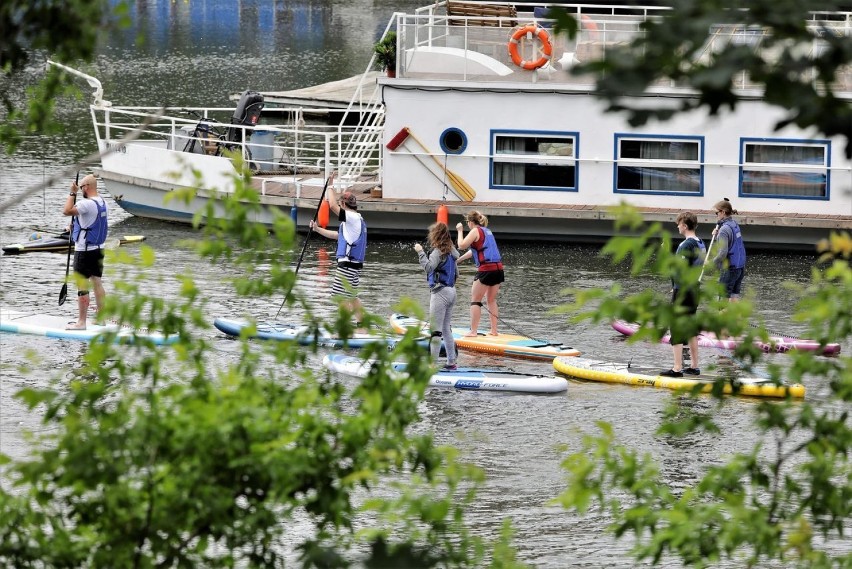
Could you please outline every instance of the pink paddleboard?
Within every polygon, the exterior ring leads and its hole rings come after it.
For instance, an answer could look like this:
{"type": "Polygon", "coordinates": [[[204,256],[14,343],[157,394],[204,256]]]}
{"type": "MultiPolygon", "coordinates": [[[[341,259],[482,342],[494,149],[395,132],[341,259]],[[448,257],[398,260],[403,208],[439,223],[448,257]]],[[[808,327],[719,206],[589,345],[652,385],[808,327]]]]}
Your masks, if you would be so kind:
{"type": "MultiPolygon", "coordinates": [[[[771,336],[769,342],[755,341],[755,345],[765,352],[787,352],[794,349],[805,351],[814,351],[826,355],[838,354],[841,349],[840,344],[832,343],[822,347],[817,341],[786,336],[771,336]]],[[[703,332],[698,335],[699,346],[727,349],[732,349],[741,343],[740,339],[731,337],[721,338],[711,333],[703,332]]],[[[631,336],[639,329],[638,325],[619,320],[612,322],[612,328],[625,335],[631,336]]],[[[665,343],[669,343],[670,338],[667,333],[661,340],[665,343]]]]}

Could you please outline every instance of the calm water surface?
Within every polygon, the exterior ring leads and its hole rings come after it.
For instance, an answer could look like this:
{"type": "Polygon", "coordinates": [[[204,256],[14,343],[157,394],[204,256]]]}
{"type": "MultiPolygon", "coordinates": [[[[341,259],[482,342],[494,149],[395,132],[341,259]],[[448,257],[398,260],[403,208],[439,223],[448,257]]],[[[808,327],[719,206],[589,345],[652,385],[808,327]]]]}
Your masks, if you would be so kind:
{"type": "MultiPolygon", "coordinates": [[[[675,488],[695,481],[706,467],[752,446],[754,400],[732,400],[719,415],[722,434],[672,440],[653,437],[671,392],[571,381],[567,393],[550,397],[432,390],[426,395],[422,428],[434,430],[439,442],[459,445],[467,459],[486,470],[488,483],[471,513],[471,524],[484,535],[496,535],[501,517],[512,517],[521,559],[538,567],[634,567],[627,541],[615,541],[604,532],[608,521],[594,513],[580,518],[548,503],[565,488],[559,444],[578,449],[582,432],[593,432],[596,420],[613,423],[619,440],[658,459],[663,475],[675,488]]],[[[393,11],[412,6],[412,2],[236,2],[232,0],[179,3],[165,1],[137,2],[133,30],[106,36],[95,64],[88,70],[104,83],[105,98],[116,104],[228,105],[228,95],[247,89],[283,91],[362,73],[374,43],[393,11]],[[148,43],[138,47],[135,33],[147,33],[148,43]]],[[[669,283],[652,279],[630,279],[587,246],[502,244],[508,275],[499,299],[503,329],[564,342],[589,355],[660,367],[670,364],[669,346],[628,343],[606,325],[572,324],[548,311],[559,303],[564,287],[608,287],[618,281],[629,293],[648,287],[667,292],[669,283]]],[[[221,315],[250,314],[262,319],[275,316],[280,300],[247,300],[234,297],[225,281],[239,273],[235,267],[210,265],[176,243],[196,235],[190,228],[131,217],[114,205],[110,210],[112,234],[143,234],[158,256],[146,286],[168,298],[176,298],[176,271],[192,274],[207,299],[209,320],[221,315]]],[[[23,455],[22,428],[40,429],[37,419],[24,411],[11,395],[22,386],[43,386],[81,366],[85,344],[0,333],[3,380],[0,384],[0,451],[15,456],[23,455]],[[24,356],[31,349],[41,358],[32,364],[24,356]]],[[[85,101],[60,101],[58,113],[68,132],[58,136],[28,139],[17,156],[0,162],[0,191],[4,196],[37,183],[95,149],[85,101]]],[[[55,305],[66,265],[63,255],[0,256],[1,305],[74,318],[75,304],[55,305]]],[[[404,294],[428,303],[428,293],[410,241],[370,242],[361,296],[368,309],[385,315],[404,294]]],[[[795,334],[803,331],[789,319],[795,299],[781,281],[808,282],[812,257],[759,254],[750,257],[746,285],[757,294],[757,308],[769,328],[795,334]]],[[[59,228],[68,183],[63,181],[24,201],[0,218],[0,245],[23,241],[36,227],[59,228]]],[[[328,255],[334,253],[330,242],[311,241],[300,274],[302,288],[321,304],[331,285],[328,255]]],[[[462,353],[460,365],[504,366],[527,372],[552,373],[551,364],[501,359],[462,353]]],[[[200,331],[215,347],[209,357],[225,366],[239,356],[235,344],[211,327],[200,331]]],[[[467,291],[473,272],[469,265],[463,268],[456,322],[467,325],[467,291]]],[[[827,388],[817,381],[807,385],[809,399],[820,400],[827,388]]],[[[713,406],[709,397],[681,403],[702,410],[713,406]]],[[[702,368],[724,354],[704,349],[702,368]]],[[[499,240],[500,219],[491,222],[499,240]]],[[[41,67],[33,66],[31,76],[38,76],[41,67]]],[[[312,360],[318,369],[321,354],[312,360]]]]}

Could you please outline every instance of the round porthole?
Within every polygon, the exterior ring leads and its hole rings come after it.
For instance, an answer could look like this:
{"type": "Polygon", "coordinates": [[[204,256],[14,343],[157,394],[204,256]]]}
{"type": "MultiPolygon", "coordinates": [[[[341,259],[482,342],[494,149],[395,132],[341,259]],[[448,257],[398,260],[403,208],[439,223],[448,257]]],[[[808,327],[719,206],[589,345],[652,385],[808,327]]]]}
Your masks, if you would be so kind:
{"type": "Polygon", "coordinates": [[[464,132],[457,128],[447,128],[441,135],[439,139],[442,150],[447,154],[459,154],[463,153],[467,145],[467,138],[464,132]]]}

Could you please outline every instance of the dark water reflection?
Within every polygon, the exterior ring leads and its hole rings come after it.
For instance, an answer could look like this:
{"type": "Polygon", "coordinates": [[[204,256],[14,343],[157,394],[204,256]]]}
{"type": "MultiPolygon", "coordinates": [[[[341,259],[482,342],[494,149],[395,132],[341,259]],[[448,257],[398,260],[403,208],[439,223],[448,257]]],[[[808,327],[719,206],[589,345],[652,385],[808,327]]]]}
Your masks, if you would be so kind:
{"type": "MultiPolygon", "coordinates": [[[[467,459],[486,470],[489,483],[472,510],[471,524],[484,535],[495,535],[504,516],[512,517],[521,558],[538,567],[634,567],[627,540],[616,542],[604,532],[608,521],[594,513],[579,518],[550,503],[565,487],[559,445],[578,450],[582,433],[594,432],[596,420],[613,423],[618,440],[657,459],[665,479],[676,488],[693,483],[706,468],[755,443],[751,421],[755,400],[734,399],[717,415],[722,431],[719,435],[694,435],[680,440],[653,437],[662,420],[662,409],[674,395],[666,391],[572,381],[566,394],[546,396],[430,391],[423,406],[423,428],[435,431],[438,442],[456,444],[467,459]]],[[[370,56],[370,48],[392,12],[411,5],[367,2],[221,2],[198,3],[137,2],[136,28],[107,36],[91,72],[104,82],[106,98],[117,104],[227,104],[228,96],[245,88],[276,90],[295,88],[361,73],[370,56]],[[135,32],[147,33],[148,42],[137,48],[135,32]],[[183,9],[204,12],[193,19],[176,12],[183,9]]],[[[588,355],[663,367],[671,358],[669,346],[628,343],[607,325],[573,324],[551,312],[565,287],[609,287],[618,282],[628,293],[650,287],[664,294],[670,284],[655,278],[629,278],[625,270],[612,267],[592,246],[503,244],[508,279],[499,297],[501,327],[570,344],[588,355]]],[[[208,320],[221,315],[248,314],[267,319],[276,314],[281,299],[253,300],[234,297],[226,281],[242,275],[236,267],[199,260],[177,242],[196,236],[191,228],[129,217],[114,206],[110,211],[113,234],[145,234],[158,259],[146,275],[146,290],[176,299],[178,273],[192,274],[206,299],[208,320]]],[[[10,395],[22,386],[44,387],[51,378],[66,376],[80,365],[84,344],[0,333],[0,357],[3,373],[0,396],[0,451],[20,457],[24,450],[21,428],[42,428],[10,395]],[[39,356],[30,363],[27,353],[39,356]]],[[[39,182],[94,148],[87,110],[81,101],[59,101],[59,118],[69,127],[63,136],[28,139],[17,157],[0,162],[0,192],[4,195],[39,182]]],[[[369,310],[388,315],[396,301],[407,294],[426,304],[428,293],[410,241],[375,241],[370,244],[361,297],[369,310]]],[[[0,256],[0,302],[6,306],[73,317],[73,304],[55,305],[66,263],[62,255],[0,256]]],[[[750,257],[746,284],[768,326],[794,335],[803,331],[789,316],[796,299],[781,281],[807,282],[813,257],[763,254],[750,257]]],[[[67,183],[63,181],[28,199],[0,217],[0,244],[22,241],[37,227],[60,228],[67,183]]],[[[331,285],[330,243],[312,240],[300,272],[300,287],[322,307],[331,285]]],[[[524,372],[553,373],[549,363],[507,360],[463,352],[460,365],[507,366],[524,372]]],[[[198,332],[212,343],[211,360],[224,366],[240,357],[236,344],[209,327],[198,332]]],[[[456,321],[467,325],[467,292],[473,273],[470,265],[463,267],[456,321]]],[[[708,397],[680,404],[704,412],[714,405],[708,397]]],[[[817,400],[826,387],[815,381],[807,386],[809,398],[817,400]]],[[[717,361],[722,352],[703,350],[704,365],[717,361]]],[[[499,239],[499,218],[491,223],[499,239]]],[[[320,353],[310,361],[319,368],[320,353]]],[[[717,564],[737,568],[737,562],[717,564]]]]}

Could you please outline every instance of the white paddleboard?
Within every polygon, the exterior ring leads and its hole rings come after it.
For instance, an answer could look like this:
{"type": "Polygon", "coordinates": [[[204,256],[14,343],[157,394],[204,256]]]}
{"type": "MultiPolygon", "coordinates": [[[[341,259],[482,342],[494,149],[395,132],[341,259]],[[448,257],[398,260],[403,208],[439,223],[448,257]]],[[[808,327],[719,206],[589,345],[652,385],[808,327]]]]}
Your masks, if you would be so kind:
{"type": "Polygon", "coordinates": [[[88,321],[86,330],[67,330],[69,318],[60,316],[41,314],[30,314],[15,310],[0,307],[0,331],[11,333],[35,335],[53,338],[77,340],[89,342],[95,340],[102,334],[109,332],[116,332],[116,343],[132,343],[136,340],[147,340],[157,344],[170,344],[177,340],[176,336],[167,337],[160,333],[146,330],[136,330],[115,324],[99,325],[88,321]]]}

